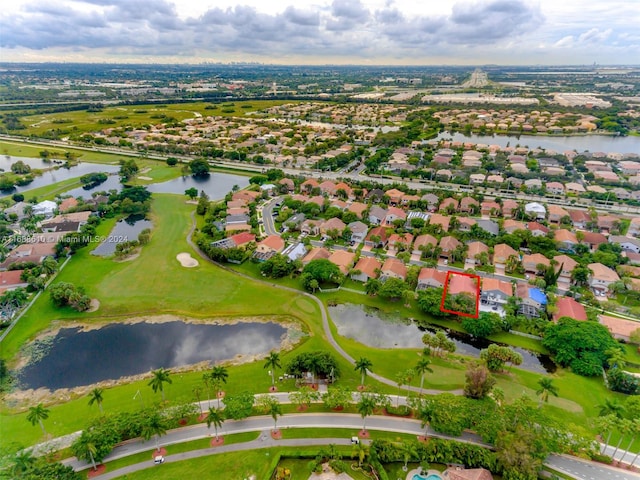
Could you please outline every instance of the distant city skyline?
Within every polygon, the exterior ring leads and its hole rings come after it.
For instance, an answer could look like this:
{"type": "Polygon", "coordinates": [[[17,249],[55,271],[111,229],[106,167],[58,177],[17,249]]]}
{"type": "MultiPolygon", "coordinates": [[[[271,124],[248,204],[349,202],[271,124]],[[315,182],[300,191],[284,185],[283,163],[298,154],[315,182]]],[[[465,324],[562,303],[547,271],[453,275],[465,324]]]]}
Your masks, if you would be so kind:
{"type": "Polygon", "coordinates": [[[157,63],[250,62],[281,64],[441,65],[473,65],[490,64],[511,65],[640,64],[640,3],[635,0],[446,0],[417,2],[409,0],[313,0],[306,3],[287,0],[55,0],[13,0],[4,4],[0,16],[0,62],[92,62],[157,63]]]}

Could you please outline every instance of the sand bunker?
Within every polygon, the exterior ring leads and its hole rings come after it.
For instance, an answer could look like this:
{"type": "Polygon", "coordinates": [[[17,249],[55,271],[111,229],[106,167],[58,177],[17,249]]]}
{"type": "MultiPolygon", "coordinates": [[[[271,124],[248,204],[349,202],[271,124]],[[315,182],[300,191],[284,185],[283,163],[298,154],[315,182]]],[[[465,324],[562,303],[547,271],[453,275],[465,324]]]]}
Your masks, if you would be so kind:
{"type": "Polygon", "coordinates": [[[182,266],[187,268],[191,268],[195,267],[199,265],[199,262],[195,259],[188,253],[179,253],[176,258],[180,263],[182,266]]]}

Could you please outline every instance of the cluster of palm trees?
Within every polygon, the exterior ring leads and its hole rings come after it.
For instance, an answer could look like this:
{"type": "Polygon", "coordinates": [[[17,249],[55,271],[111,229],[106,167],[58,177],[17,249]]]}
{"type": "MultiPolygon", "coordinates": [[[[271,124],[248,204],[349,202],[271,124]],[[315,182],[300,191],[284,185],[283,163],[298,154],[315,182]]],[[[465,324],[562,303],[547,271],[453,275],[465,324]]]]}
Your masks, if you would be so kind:
{"type": "MultiPolygon", "coordinates": [[[[595,424],[604,440],[600,454],[605,454],[608,446],[614,447],[610,443],[611,438],[614,431],[618,432],[619,438],[611,457],[615,459],[616,454],[617,454],[624,439],[629,436],[629,442],[622,456],[618,461],[623,462],[635,440],[640,434],[640,418],[625,418],[625,408],[617,401],[606,398],[603,404],[599,406],[599,417],[596,419],[595,424]],[[603,438],[606,434],[606,439],[603,438]]],[[[633,466],[640,456],[640,451],[634,457],[629,464],[633,466]]]]}
{"type": "MultiPolygon", "coordinates": [[[[399,390],[402,385],[410,385],[415,375],[420,375],[420,388],[419,395],[421,396],[423,392],[424,381],[426,372],[434,373],[430,366],[431,361],[427,358],[428,354],[425,350],[414,367],[400,373],[397,378],[399,390]]],[[[367,357],[360,357],[355,363],[354,370],[361,374],[361,379],[360,386],[363,390],[365,386],[365,380],[369,372],[372,372],[373,363],[367,357]]]]}

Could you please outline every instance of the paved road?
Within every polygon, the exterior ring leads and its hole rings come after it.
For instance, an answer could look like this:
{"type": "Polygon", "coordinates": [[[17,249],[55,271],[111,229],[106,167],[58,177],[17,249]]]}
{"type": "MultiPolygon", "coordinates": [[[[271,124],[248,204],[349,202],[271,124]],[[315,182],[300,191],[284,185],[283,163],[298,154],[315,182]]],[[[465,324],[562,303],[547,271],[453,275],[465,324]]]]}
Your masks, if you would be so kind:
{"type": "MultiPolygon", "coordinates": [[[[553,455],[545,463],[550,467],[579,479],[590,480],[638,480],[640,476],[625,471],[567,457],[553,455]]],[[[359,415],[353,414],[310,413],[285,415],[280,418],[277,425],[278,429],[301,428],[341,428],[352,429],[354,435],[363,427],[363,420],[359,415]]],[[[451,438],[459,441],[483,444],[477,435],[465,433],[460,437],[450,437],[436,433],[429,428],[423,428],[420,421],[411,419],[381,416],[371,416],[366,419],[366,429],[417,435],[422,435],[426,432],[429,436],[441,438],[451,438]]],[[[247,432],[268,432],[275,426],[271,416],[260,416],[237,421],[226,421],[219,433],[223,435],[247,432]]],[[[161,438],[161,445],[170,450],[170,445],[213,436],[213,430],[208,429],[204,423],[170,431],[161,438]]],[[[250,450],[278,445],[286,445],[283,441],[271,442],[265,438],[270,436],[262,434],[261,440],[216,448],[205,449],[189,453],[185,458],[191,458],[229,451],[250,450]]],[[[106,462],[138,453],[149,452],[150,456],[155,444],[154,439],[147,442],[138,439],[119,446],[105,459],[106,462]]],[[[91,467],[89,463],[74,459],[65,463],[77,470],[84,470],[91,467]]],[[[340,439],[316,439],[311,443],[302,443],[299,445],[338,443],[340,439]]],[[[147,468],[155,468],[150,460],[134,466],[132,471],[147,468]]],[[[181,455],[167,456],[167,461],[182,459],[181,455]]],[[[121,475],[128,472],[111,472],[111,475],[121,475]]],[[[350,434],[343,440],[346,445],[350,434]]],[[[301,439],[302,442],[309,442],[309,439],[301,439]]],[[[116,478],[114,476],[100,478],[116,478]]]]}
{"type": "Polygon", "coordinates": [[[264,230],[266,235],[279,235],[279,233],[275,227],[275,221],[273,215],[273,210],[276,206],[277,202],[281,201],[281,197],[276,197],[272,199],[262,207],[262,215],[264,230]]]}

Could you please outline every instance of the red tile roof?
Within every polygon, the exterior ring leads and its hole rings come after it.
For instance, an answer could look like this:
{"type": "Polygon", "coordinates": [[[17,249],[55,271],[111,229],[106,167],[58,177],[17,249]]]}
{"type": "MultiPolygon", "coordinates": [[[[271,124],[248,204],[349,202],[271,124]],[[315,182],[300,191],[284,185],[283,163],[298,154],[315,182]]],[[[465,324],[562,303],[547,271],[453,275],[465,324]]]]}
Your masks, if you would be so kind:
{"type": "Polygon", "coordinates": [[[558,311],[553,316],[554,322],[563,317],[568,317],[576,320],[587,321],[587,315],[584,307],[574,299],[570,297],[562,297],[557,300],[556,306],[558,311]]]}

